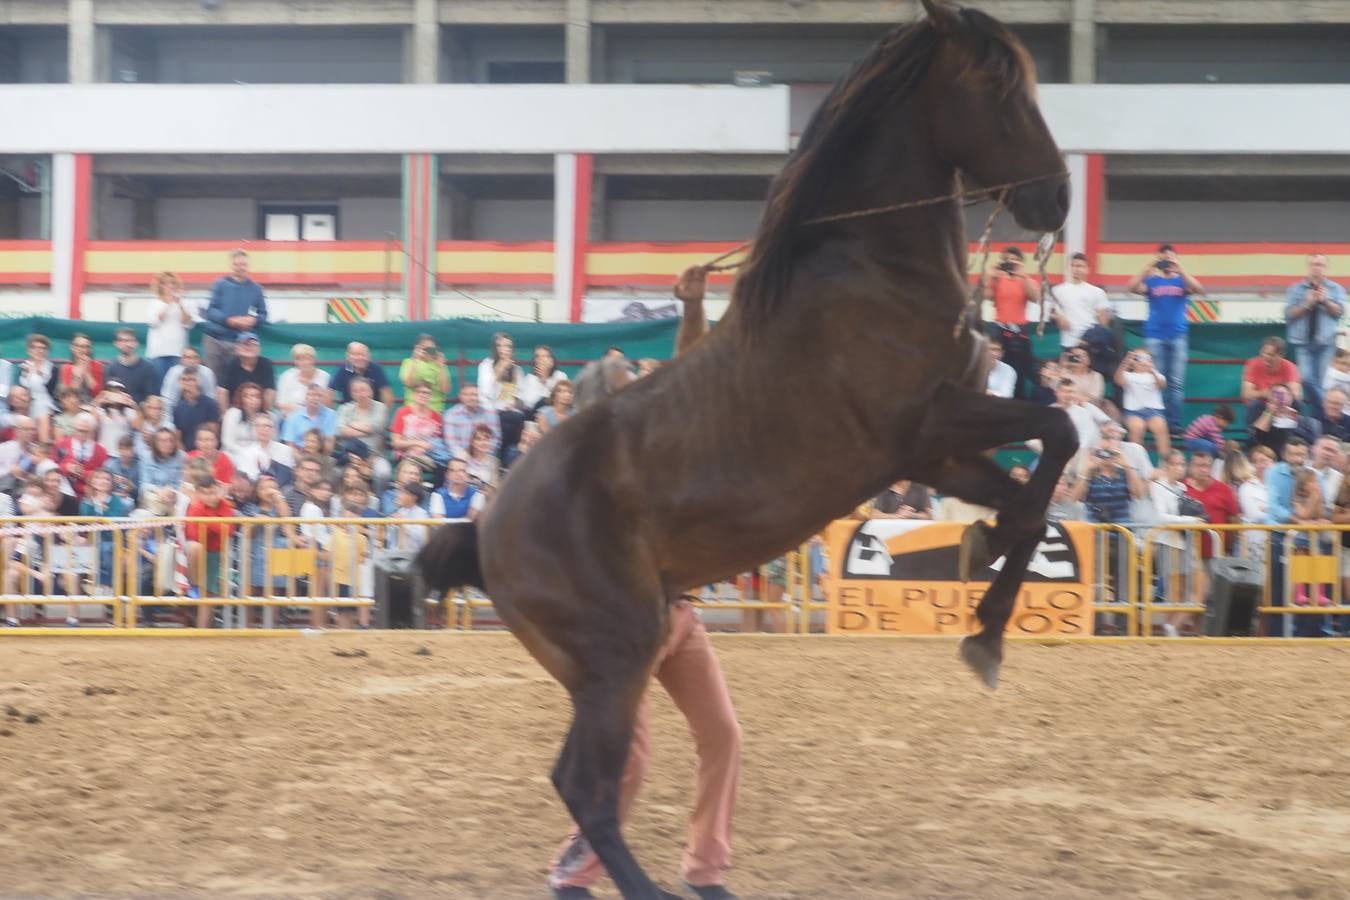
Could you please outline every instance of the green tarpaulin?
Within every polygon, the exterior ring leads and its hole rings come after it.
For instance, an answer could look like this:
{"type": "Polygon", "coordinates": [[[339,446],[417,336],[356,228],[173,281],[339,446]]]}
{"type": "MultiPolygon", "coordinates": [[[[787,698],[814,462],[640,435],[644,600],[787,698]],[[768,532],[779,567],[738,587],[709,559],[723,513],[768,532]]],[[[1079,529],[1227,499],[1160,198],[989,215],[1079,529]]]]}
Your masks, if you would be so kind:
{"type": "MultiPolygon", "coordinates": [[[[630,358],[652,357],[664,359],[671,355],[678,323],[675,319],[609,324],[547,324],[451,319],[408,323],[336,324],[284,324],[264,326],[261,333],[265,355],[285,365],[293,343],[313,344],[321,360],[340,360],[349,341],[358,340],[369,345],[376,360],[400,360],[408,356],[417,334],[432,333],[448,358],[475,364],[487,355],[493,333],[505,330],[514,338],[519,356],[525,359],[536,344],[548,344],[560,360],[579,361],[599,358],[610,345],[621,346],[630,358]]],[[[1269,324],[1217,324],[1191,326],[1187,397],[1231,397],[1239,394],[1240,363],[1206,364],[1206,360],[1244,360],[1256,355],[1263,337],[1282,332],[1281,326],[1269,324]]],[[[119,324],[34,317],[0,320],[0,355],[12,359],[23,357],[25,337],[37,331],[53,339],[55,357],[66,357],[66,345],[74,332],[85,332],[96,342],[95,357],[108,360],[115,355],[111,339],[119,324]]],[[[1052,330],[1034,343],[1039,357],[1058,353],[1058,336],[1052,330]]],[[[1141,345],[1140,323],[1128,323],[1127,340],[1130,347],[1141,345]]],[[[1210,402],[1188,401],[1187,420],[1209,410],[1210,402]]],[[[463,369],[469,380],[477,377],[473,364],[463,369]]],[[[130,325],[144,338],[146,325],[130,325]]],[[[200,327],[192,337],[199,340],[200,327]]]]}

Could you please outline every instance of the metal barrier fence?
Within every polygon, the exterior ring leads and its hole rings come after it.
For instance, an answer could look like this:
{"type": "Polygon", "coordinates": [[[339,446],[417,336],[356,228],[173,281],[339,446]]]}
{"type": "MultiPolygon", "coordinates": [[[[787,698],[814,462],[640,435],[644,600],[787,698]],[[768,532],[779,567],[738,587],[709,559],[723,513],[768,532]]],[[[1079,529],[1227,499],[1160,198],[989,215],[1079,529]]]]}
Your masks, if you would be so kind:
{"type": "MultiPolygon", "coordinates": [[[[407,563],[443,518],[161,518],[114,520],[90,518],[26,517],[0,520],[0,604],[6,617],[19,618],[30,608],[46,621],[48,608],[67,607],[67,618],[132,628],[151,623],[166,613],[196,611],[179,624],[236,628],[328,625],[331,611],[340,626],[370,625],[381,583],[401,577],[405,592],[423,593],[407,563]]],[[[1347,631],[1350,624],[1350,526],[1322,525],[1263,526],[1192,524],[1139,526],[1095,525],[1093,588],[1097,635],[1150,636],[1158,629],[1199,630],[1217,560],[1244,559],[1262,573],[1261,601],[1254,611],[1265,636],[1308,636],[1347,631]]],[[[739,614],[741,629],[806,634],[822,626],[828,578],[818,547],[809,544],[732,581],[729,600],[722,584],[687,594],[700,608],[739,614]]],[[[458,591],[441,598],[413,596],[419,624],[467,630],[482,626],[492,602],[476,592],[458,591]]]]}

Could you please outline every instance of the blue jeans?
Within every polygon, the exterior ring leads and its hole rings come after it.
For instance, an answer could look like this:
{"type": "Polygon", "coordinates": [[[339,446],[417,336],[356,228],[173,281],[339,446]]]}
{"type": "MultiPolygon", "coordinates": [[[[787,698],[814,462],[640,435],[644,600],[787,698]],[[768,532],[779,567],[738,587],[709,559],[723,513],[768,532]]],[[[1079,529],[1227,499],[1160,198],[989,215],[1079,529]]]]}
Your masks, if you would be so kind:
{"type": "Polygon", "coordinates": [[[1188,335],[1165,339],[1145,338],[1145,345],[1154,360],[1157,371],[1167,379],[1167,385],[1164,396],[1165,407],[1170,428],[1174,431],[1180,431],[1184,402],[1184,386],[1189,354],[1188,335]]]}
{"type": "Polygon", "coordinates": [[[163,380],[169,370],[180,363],[180,357],[174,356],[165,356],[150,359],[151,363],[158,375],[162,386],[163,380]]]}
{"type": "Polygon", "coordinates": [[[1321,404],[1321,387],[1323,378],[1334,356],[1335,348],[1334,344],[1309,344],[1293,346],[1294,360],[1303,383],[1305,400],[1315,408],[1321,404]]]}

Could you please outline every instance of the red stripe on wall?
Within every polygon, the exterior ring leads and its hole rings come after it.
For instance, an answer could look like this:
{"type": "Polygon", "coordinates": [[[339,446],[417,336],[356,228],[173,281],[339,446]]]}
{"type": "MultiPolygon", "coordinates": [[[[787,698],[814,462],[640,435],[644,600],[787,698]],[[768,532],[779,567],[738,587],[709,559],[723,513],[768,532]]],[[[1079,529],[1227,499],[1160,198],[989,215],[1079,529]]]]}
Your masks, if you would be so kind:
{"type": "Polygon", "coordinates": [[[1106,180],[1105,169],[1105,157],[1101,154],[1088,154],[1086,161],[1086,180],[1084,201],[1086,205],[1085,240],[1084,251],[1088,258],[1088,263],[1091,271],[1095,273],[1098,269],[1101,235],[1103,230],[1106,180]]]}
{"type": "Polygon", "coordinates": [[[589,229],[594,159],[591,154],[577,154],[575,158],[575,199],[573,229],[572,268],[570,307],[570,321],[581,322],[584,291],[587,282],[586,265],[589,242],[589,229]]]}
{"type": "Polygon", "coordinates": [[[70,290],[68,301],[68,315],[71,320],[81,319],[82,295],[86,285],[85,254],[90,236],[90,218],[92,175],[92,156],[88,154],[75,154],[75,205],[73,226],[74,230],[72,252],[70,290]]]}

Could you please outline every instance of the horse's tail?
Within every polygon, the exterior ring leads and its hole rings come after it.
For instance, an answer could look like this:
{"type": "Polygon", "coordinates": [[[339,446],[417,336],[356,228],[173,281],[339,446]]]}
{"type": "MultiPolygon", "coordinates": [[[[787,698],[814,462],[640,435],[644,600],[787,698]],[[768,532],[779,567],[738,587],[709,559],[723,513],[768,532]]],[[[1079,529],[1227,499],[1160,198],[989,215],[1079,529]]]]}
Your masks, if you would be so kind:
{"type": "Polygon", "coordinates": [[[438,528],[418,554],[415,561],[427,584],[432,590],[443,593],[454,588],[469,586],[486,589],[480,565],[477,527],[473,521],[451,522],[438,528]]]}

